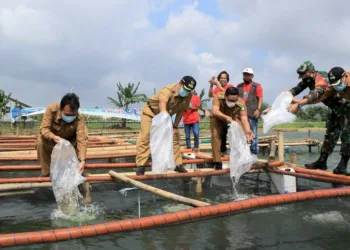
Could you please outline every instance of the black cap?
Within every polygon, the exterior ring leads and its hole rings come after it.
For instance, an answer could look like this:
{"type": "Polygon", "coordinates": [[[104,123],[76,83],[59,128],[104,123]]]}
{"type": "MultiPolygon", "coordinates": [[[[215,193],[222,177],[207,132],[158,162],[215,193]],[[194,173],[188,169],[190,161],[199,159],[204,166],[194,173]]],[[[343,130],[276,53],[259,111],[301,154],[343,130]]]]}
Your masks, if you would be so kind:
{"type": "Polygon", "coordinates": [[[183,88],[188,91],[191,91],[195,89],[196,85],[196,81],[193,77],[189,76],[184,76],[181,80],[182,85],[183,83],[183,88]]]}
{"type": "Polygon", "coordinates": [[[340,84],[340,81],[344,74],[345,74],[345,70],[343,68],[339,67],[334,67],[329,71],[328,75],[329,83],[332,85],[336,85],[340,84]]]}

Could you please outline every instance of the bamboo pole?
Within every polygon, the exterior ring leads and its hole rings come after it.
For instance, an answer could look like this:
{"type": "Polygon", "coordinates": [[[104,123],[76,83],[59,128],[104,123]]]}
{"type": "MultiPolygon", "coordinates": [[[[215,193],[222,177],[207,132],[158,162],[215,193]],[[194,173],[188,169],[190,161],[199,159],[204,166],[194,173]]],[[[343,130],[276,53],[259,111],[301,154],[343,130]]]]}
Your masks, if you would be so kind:
{"type": "Polygon", "coordinates": [[[271,140],[270,145],[269,160],[269,161],[273,161],[275,160],[276,148],[276,142],[275,140],[271,140]]]}
{"type": "Polygon", "coordinates": [[[294,165],[296,164],[296,152],[295,154],[294,152],[290,154],[290,163],[294,165]]]}
{"type": "Polygon", "coordinates": [[[35,191],[33,190],[23,190],[25,191],[20,191],[4,192],[0,192],[0,197],[4,197],[9,196],[18,195],[31,194],[35,194],[35,191]]]}
{"type": "Polygon", "coordinates": [[[4,184],[0,184],[0,191],[8,191],[15,190],[28,189],[35,188],[52,187],[51,182],[36,183],[34,182],[32,183],[14,183],[4,184]]]}
{"type": "Polygon", "coordinates": [[[193,207],[198,207],[207,206],[211,204],[200,201],[181,196],[170,192],[165,191],[143,183],[138,181],[133,180],[129,178],[122,174],[117,173],[113,171],[109,171],[109,174],[113,177],[126,183],[128,183],[136,187],[152,193],[172,200],[188,205],[195,206],[193,207]]]}
{"type": "Polygon", "coordinates": [[[284,136],[283,132],[278,132],[278,157],[279,161],[284,162],[284,136]]]}

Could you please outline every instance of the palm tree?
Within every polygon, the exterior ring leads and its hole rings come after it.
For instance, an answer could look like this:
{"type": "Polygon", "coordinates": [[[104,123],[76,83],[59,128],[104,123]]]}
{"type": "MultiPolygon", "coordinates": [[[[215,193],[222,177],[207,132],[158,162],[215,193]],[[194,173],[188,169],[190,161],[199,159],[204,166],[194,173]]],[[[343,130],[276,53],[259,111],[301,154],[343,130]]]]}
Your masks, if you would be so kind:
{"type": "Polygon", "coordinates": [[[206,108],[207,104],[208,101],[209,103],[210,99],[206,98],[207,99],[203,99],[203,98],[205,94],[205,89],[202,89],[199,98],[200,96],[200,108],[202,109],[206,108]]]}
{"type": "Polygon", "coordinates": [[[3,90],[0,90],[0,116],[1,120],[3,116],[4,115],[9,112],[9,107],[7,107],[8,104],[10,100],[9,97],[10,99],[11,94],[7,95],[5,93],[3,90]]]}
{"type": "MultiPolygon", "coordinates": [[[[138,103],[147,101],[147,98],[145,94],[137,94],[138,89],[140,84],[140,81],[135,88],[135,84],[129,82],[126,87],[122,87],[124,86],[120,82],[118,83],[117,84],[117,88],[118,90],[117,95],[118,99],[117,100],[110,97],[107,97],[111,103],[118,107],[122,107],[128,109],[130,104],[138,103]]],[[[122,127],[125,128],[126,126],[126,119],[122,119],[122,127]]]]}

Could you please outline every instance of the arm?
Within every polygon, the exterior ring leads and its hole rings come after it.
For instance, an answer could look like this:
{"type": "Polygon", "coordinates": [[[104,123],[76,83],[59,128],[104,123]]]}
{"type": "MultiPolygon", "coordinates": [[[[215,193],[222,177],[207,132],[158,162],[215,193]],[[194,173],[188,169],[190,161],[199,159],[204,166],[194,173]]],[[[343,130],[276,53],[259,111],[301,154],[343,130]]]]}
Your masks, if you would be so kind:
{"type": "Polygon", "coordinates": [[[289,90],[290,93],[294,96],[296,96],[306,89],[308,86],[307,84],[302,81],[300,82],[299,82],[297,86],[289,90]]]}
{"type": "Polygon", "coordinates": [[[77,143],[77,149],[78,157],[80,160],[84,160],[86,159],[86,155],[88,143],[88,137],[84,120],[84,119],[81,115],[81,117],[77,122],[77,129],[76,133],[77,143]]]}
{"type": "Polygon", "coordinates": [[[247,140],[248,142],[252,140],[255,136],[252,132],[250,128],[250,126],[248,120],[247,112],[245,111],[241,111],[240,113],[240,117],[243,127],[244,132],[247,138],[247,140]]]}
{"type": "Polygon", "coordinates": [[[214,96],[212,107],[212,112],[213,116],[214,116],[222,120],[228,121],[232,121],[232,117],[228,116],[224,114],[220,111],[220,104],[219,100],[217,96],[214,96]]]}
{"type": "Polygon", "coordinates": [[[166,108],[167,106],[168,100],[170,99],[171,95],[171,94],[170,90],[166,89],[164,89],[160,92],[159,99],[159,108],[160,112],[167,112],[166,108]]]}
{"type": "Polygon", "coordinates": [[[175,118],[174,121],[173,125],[174,127],[178,127],[179,123],[180,123],[183,116],[183,113],[185,112],[181,112],[177,113],[175,118]]]}
{"type": "Polygon", "coordinates": [[[45,112],[41,125],[40,131],[43,136],[47,139],[52,139],[52,140],[57,136],[51,132],[51,126],[53,118],[53,114],[52,110],[48,107],[45,112]]]}
{"type": "Polygon", "coordinates": [[[210,99],[211,98],[213,97],[213,85],[210,85],[209,91],[208,95],[210,99]]]}
{"type": "Polygon", "coordinates": [[[255,119],[258,119],[261,113],[261,109],[263,102],[263,91],[261,85],[259,84],[256,89],[256,94],[258,102],[258,106],[256,111],[255,109],[254,115],[255,119]]]}
{"type": "Polygon", "coordinates": [[[241,113],[240,111],[240,116],[243,127],[243,129],[245,133],[246,134],[250,132],[251,131],[250,126],[248,120],[247,112],[246,111],[242,111],[241,113]]]}

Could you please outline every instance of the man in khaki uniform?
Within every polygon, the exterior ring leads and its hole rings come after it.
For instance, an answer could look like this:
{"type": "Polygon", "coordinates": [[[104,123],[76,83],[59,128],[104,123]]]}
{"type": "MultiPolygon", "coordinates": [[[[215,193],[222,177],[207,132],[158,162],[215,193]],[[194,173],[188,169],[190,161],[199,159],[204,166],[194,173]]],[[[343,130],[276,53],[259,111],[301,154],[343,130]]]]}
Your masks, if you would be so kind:
{"type": "Polygon", "coordinates": [[[80,105],[78,96],[73,93],[69,93],[63,97],[60,103],[51,103],[46,109],[40,129],[36,146],[38,158],[40,162],[42,173],[42,177],[46,177],[50,175],[51,154],[54,147],[60,140],[62,138],[70,141],[73,146],[76,150],[80,163],[79,168],[79,172],[82,173],[84,169],[86,155],[88,142],[88,138],[85,124],[83,116],[78,113],[78,110],[80,105]]]}
{"type": "Polygon", "coordinates": [[[233,121],[238,122],[242,126],[245,133],[249,142],[254,138],[254,135],[250,129],[250,126],[248,121],[247,110],[243,100],[238,96],[239,94],[238,89],[234,87],[230,87],[225,91],[224,95],[221,93],[214,96],[212,108],[213,118],[212,116],[210,121],[211,129],[211,137],[213,160],[213,167],[216,169],[222,169],[221,155],[220,151],[221,143],[221,135],[222,129],[233,121]]]}
{"type": "Polygon", "coordinates": [[[141,120],[141,130],[138,137],[136,148],[137,153],[136,160],[137,169],[136,172],[137,175],[144,175],[145,169],[145,164],[149,157],[150,153],[150,133],[153,117],[161,112],[168,112],[170,116],[177,114],[173,125],[174,131],[173,144],[175,164],[176,166],[175,171],[180,172],[188,172],[182,165],[182,157],[179,144],[180,136],[178,129],[178,126],[182,118],[184,112],[189,108],[191,97],[191,91],[195,89],[196,83],[195,79],[190,76],[184,76],[179,83],[175,83],[168,85],[161,89],[162,90],[149,98],[148,102],[143,105],[141,120]]]}

